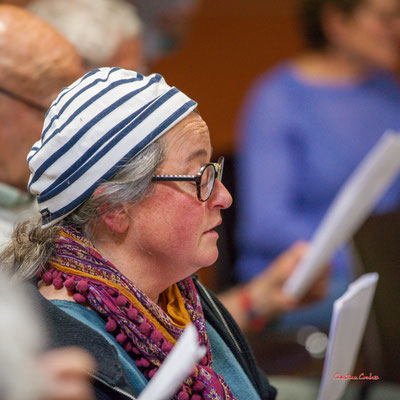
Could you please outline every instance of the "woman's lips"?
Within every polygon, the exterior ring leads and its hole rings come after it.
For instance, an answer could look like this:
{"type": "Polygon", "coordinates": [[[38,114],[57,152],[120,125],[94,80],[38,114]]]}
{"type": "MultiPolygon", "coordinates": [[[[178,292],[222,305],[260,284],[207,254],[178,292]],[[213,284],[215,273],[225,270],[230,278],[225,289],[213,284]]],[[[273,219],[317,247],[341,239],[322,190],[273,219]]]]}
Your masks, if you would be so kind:
{"type": "Polygon", "coordinates": [[[221,224],[222,222],[222,220],[219,221],[219,222],[210,229],[204,232],[204,234],[209,235],[211,235],[219,237],[219,235],[215,230],[215,228],[221,224]]]}
{"type": "Polygon", "coordinates": [[[207,236],[211,236],[215,237],[214,236],[218,238],[219,236],[219,234],[214,230],[210,230],[203,233],[203,234],[207,236]]]}

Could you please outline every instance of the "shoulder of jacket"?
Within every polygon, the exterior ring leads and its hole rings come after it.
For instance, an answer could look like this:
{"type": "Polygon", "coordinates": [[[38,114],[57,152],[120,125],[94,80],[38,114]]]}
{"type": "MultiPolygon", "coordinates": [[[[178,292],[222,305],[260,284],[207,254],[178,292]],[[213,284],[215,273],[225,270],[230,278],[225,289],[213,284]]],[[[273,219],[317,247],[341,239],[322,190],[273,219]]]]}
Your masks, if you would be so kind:
{"type": "Polygon", "coordinates": [[[97,364],[97,370],[94,379],[94,385],[96,392],[96,398],[100,399],[117,398],[125,399],[135,395],[123,369],[116,350],[102,335],[90,327],[60,309],[42,296],[36,288],[35,285],[29,284],[28,287],[34,306],[40,314],[47,338],[47,349],[69,346],[77,346],[82,348],[89,352],[95,359],[97,364]]]}

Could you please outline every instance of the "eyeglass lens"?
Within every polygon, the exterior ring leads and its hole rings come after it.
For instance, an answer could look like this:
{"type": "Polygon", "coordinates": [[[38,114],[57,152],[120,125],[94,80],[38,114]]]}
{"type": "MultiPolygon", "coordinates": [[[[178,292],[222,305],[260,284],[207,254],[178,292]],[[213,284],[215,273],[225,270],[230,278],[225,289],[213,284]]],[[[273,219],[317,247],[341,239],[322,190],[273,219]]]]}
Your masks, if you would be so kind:
{"type": "Polygon", "coordinates": [[[207,200],[210,196],[213,189],[215,178],[215,169],[213,165],[208,165],[204,170],[201,177],[200,186],[200,194],[201,198],[203,201],[207,200]]]}
{"type": "Polygon", "coordinates": [[[224,159],[225,158],[221,157],[220,158],[218,161],[219,167],[220,165],[218,172],[217,179],[220,179],[218,180],[222,181],[223,170],[224,166],[224,159]]]}

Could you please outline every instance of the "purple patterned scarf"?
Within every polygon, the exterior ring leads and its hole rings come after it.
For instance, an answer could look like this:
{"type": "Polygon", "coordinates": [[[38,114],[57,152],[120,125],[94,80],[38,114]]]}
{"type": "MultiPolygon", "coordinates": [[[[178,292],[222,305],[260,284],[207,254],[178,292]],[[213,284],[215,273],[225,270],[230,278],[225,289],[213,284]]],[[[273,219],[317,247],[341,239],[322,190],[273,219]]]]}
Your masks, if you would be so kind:
{"type": "MultiPolygon", "coordinates": [[[[114,335],[117,341],[133,359],[136,365],[147,379],[151,379],[183,332],[163,310],[160,306],[151,301],[141,290],[137,288],[94,248],[93,244],[72,227],[63,227],[55,241],[56,248],[45,269],[38,275],[46,285],[53,284],[57,290],[64,286],[76,302],[85,305],[99,313],[106,322],[106,330],[114,335]]],[[[174,398],[181,400],[197,400],[206,399],[221,400],[235,399],[223,378],[213,370],[212,356],[200,299],[191,278],[187,278],[177,283],[186,309],[199,334],[199,342],[207,348],[206,355],[195,368],[191,376],[187,378],[174,398]]]]}

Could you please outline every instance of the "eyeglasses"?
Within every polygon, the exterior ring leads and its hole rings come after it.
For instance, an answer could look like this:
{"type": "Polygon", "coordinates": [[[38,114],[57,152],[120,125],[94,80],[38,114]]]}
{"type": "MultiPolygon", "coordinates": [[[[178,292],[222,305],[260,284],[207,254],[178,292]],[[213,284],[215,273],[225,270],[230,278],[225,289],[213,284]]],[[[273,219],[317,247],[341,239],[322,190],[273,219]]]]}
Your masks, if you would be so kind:
{"type": "Polygon", "coordinates": [[[204,202],[208,200],[213,190],[216,178],[221,181],[223,173],[224,157],[220,157],[217,163],[208,163],[202,166],[199,172],[195,175],[156,175],[152,177],[152,181],[191,181],[196,183],[197,192],[197,196],[198,200],[204,202]]]}
{"type": "Polygon", "coordinates": [[[0,87],[0,93],[2,93],[7,96],[32,108],[34,108],[42,112],[47,112],[47,107],[45,107],[37,103],[23,97],[6,89],[2,87],[0,87]]]}

